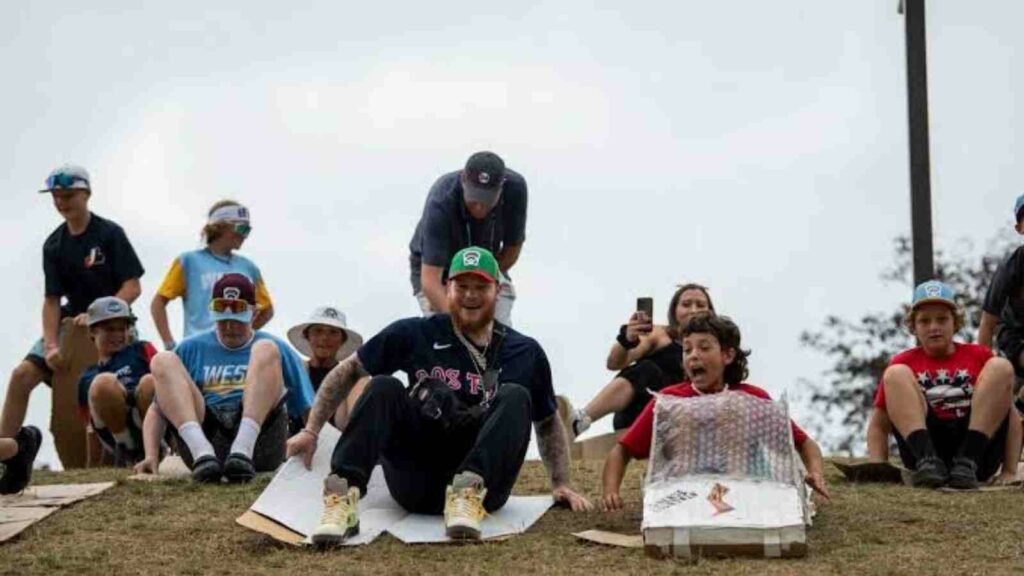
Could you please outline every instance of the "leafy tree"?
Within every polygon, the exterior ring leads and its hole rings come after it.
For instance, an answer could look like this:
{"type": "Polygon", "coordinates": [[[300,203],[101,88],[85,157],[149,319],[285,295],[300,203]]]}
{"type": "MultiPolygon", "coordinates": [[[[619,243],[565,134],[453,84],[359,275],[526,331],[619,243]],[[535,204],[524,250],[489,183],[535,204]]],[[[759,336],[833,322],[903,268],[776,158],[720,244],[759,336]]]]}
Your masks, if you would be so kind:
{"type": "MultiPolygon", "coordinates": [[[[865,432],[877,384],[892,354],[915,345],[914,338],[905,328],[903,322],[909,308],[909,298],[892,310],[869,312],[857,320],[850,320],[832,315],[826,316],[820,329],[803,332],[800,337],[801,344],[819,352],[830,360],[831,366],[817,382],[804,381],[802,386],[811,391],[810,402],[813,408],[812,427],[818,431],[832,450],[849,453],[863,452],[865,432]]],[[[935,255],[936,277],[950,284],[957,294],[957,301],[965,310],[966,324],[957,336],[963,341],[974,342],[980,321],[981,307],[985,293],[998,265],[1013,248],[1012,236],[1000,235],[990,242],[980,259],[970,241],[957,242],[955,252],[937,251],[935,255]]],[[[881,272],[880,278],[883,283],[906,286],[909,297],[912,284],[912,246],[909,237],[899,237],[894,240],[895,261],[881,272]]]]}

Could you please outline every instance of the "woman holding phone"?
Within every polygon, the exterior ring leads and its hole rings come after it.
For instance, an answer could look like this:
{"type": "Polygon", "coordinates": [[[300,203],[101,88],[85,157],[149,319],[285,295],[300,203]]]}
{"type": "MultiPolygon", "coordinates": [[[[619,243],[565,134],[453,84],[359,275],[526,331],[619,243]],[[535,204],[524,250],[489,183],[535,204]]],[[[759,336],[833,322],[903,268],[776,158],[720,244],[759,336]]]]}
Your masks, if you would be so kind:
{"type": "MultiPolygon", "coordinates": [[[[684,379],[682,367],[682,347],[679,341],[679,329],[689,318],[700,313],[714,313],[714,306],[706,287],[695,283],[681,285],[675,292],[668,307],[667,325],[656,325],[648,311],[638,309],[620,329],[618,335],[609,352],[606,364],[609,370],[622,370],[584,408],[572,411],[569,420],[570,432],[573,437],[580,435],[593,423],[610,413],[615,413],[613,424],[615,430],[628,428],[651,399],[650,390],[656,391],[666,386],[680,382],[684,379]]],[[[650,298],[639,298],[637,308],[649,307],[650,298]]]]}

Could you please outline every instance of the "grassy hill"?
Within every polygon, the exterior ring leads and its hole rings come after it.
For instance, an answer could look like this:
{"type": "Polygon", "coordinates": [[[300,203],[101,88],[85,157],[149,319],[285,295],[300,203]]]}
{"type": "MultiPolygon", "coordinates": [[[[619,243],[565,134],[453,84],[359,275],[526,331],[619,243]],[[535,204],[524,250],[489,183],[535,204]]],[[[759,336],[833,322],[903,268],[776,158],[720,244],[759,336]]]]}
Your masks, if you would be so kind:
{"type": "MultiPolygon", "coordinates": [[[[1024,574],[1024,492],[954,494],[917,490],[901,486],[851,485],[830,471],[833,502],[820,506],[815,524],[809,531],[810,556],[797,560],[730,560],[702,559],[692,563],[649,559],[640,550],[603,547],[577,541],[570,533],[592,528],[624,532],[638,532],[640,519],[639,495],[642,467],[633,464],[626,481],[627,509],[620,513],[577,514],[553,508],[526,534],[505,542],[450,546],[407,546],[386,534],[367,547],[325,552],[289,547],[235,525],[234,519],[250,505],[270,479],[263,476],[250,486],[199,487],[186,480],[157,484],[121,482],[106,493],[55,514],[0,547],[0,574],[248,574],[472,574],[477,573],[558,574],[772,574],[1024,574]]],[[[61,473],[38,472],[36,483],[65,483],[124,479],[127,471],[102,469],[61,473]]],[[[544,493],[547,485],[541,463],[528,461],[515,491],[520,494],[544,493]]],[[[575,481],[591,495],[599,494],[600,463],[575,464],[575,481]]]]}

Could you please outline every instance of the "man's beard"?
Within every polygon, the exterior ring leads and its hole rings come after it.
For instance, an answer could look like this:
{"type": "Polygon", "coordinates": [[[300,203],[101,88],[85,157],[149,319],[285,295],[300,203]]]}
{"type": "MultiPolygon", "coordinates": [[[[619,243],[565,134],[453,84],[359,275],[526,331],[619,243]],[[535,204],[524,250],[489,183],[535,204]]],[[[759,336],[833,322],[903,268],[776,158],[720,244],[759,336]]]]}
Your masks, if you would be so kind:
{"type": "Polygon", "coordinates": [[[473,332],[485,328],[489,323],[493,321],[496,304],[496,299],[489,306],[485,305],[480,308],[476,309],[480,314],[478,320],[468,321],[462,320],[460,312],[464,309],[457,304],[450,304],[451,312],[451,316],[454,323],[461,333],[473,332]]]}

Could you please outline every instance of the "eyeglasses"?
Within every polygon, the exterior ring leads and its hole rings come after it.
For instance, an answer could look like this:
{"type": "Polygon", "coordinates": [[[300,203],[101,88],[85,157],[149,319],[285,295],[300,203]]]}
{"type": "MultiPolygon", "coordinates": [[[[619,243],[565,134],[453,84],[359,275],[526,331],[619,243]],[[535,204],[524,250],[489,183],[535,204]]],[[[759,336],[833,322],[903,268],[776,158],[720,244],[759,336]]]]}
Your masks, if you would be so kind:
{"type": "Polygon", "coordinates": [[[252,230],[252,226],[246,222],[238,222],[233,224],[233,231],[237,234],[244,237],[249,235],[252,230]]]}
{"type": "Polygon", "coordinates": [[[84,183],[84,188],[89,188],[89,181],[81,176],[62,172],[51,175],[46,179],[46,185],[47,189],[69,188],[83,188],[80,184],[84,183]]]}
{"type": "Polygon", "coordinates": [[[210,304],[210,310],[219,314],[226,313],[237,314],[241,314],[250,310],[251,305],[244,300],[229,298],[214,298],[210,304]]]}

